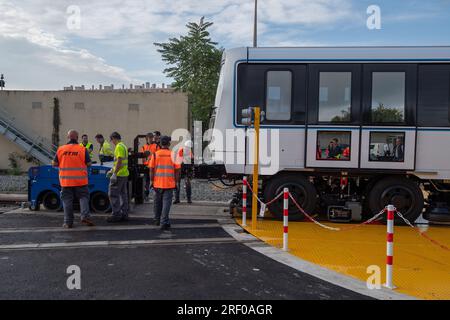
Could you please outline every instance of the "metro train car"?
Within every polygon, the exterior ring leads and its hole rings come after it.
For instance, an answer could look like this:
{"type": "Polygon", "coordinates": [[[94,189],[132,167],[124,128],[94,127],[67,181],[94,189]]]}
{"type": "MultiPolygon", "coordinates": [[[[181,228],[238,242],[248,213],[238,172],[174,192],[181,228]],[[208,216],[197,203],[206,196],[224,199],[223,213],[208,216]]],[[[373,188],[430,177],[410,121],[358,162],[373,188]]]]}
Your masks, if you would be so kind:
{"type": "MultiPolygon", "coordinates": [[[[368,218],[379,212],[388,204],[393,204],[409,221],[414,221],[422,214],[429,220],[450,221],[450,47],[431,47],[315,47],[293,48],[238,48],[229,50],[224,53],[214,112],[210,125],[213,143],[209,146],[210,163],[223,166],[226,175],[239,177],[252,174],[254,130],[243,123],[242,111],[250,107],[259,106],[264,114],[261,123],[261,145],[260,158],[273,159],[272,163],[261,165],[262,195],[267,202],[287,187],[305,210],[311,213],[319,209],[329,213],[338,208],[353,208],[351,213],[353,220],[368,218]],[[232,138],[220,143],[216,143],[228,136],[226,130],[232,130],[232,138]],[[240,141],[243,148],[235,147],[240,141]]],[[[283,203],[281,199],[268,208],[274,215],[281,216],[283,203]]],[[[291,218],[303,219],[293,205],[290,209],[291,218]]]]}

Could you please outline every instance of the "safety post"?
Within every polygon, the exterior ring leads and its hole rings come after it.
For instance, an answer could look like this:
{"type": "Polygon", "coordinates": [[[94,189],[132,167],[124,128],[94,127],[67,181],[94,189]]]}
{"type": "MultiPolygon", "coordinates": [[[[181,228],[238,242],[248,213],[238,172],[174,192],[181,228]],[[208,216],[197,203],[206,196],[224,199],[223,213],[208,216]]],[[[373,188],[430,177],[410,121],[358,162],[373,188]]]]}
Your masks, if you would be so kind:
{"type": "Polygon", "coordinates": [[[288,251],[288,218],[289,196],[289,192],[288,188],[284,188],[283,207],[283,251],[288,251]]]}
{"type": "Polygon", "coordinates": [[[257,216],[258,202],[257,202],[259,183],[259,151],[260,117],[260,107],[253,107],[254,117],[255,141],[254,151],[254,155],[253,178],[253,185],[252,208],[252,229],[256,231],[257,223],[257,216]]]}
{"type": "Polygon", "coordinates": [[[243,178],[243,188],[242,207],[242,226],[246,227],[247,226],[246,222],[247,212],[247,178],[245,175],[243,178]]]}
{"type": "Polygon", "coordinates": [[[386,282],[384,286],[390,289],[394,289],[395,287],[393,284],[393,249],[394,227],[394,219],[395,207],[392,205],[388,205],[387,208],[387,249],[386,272],[386,282]]]}

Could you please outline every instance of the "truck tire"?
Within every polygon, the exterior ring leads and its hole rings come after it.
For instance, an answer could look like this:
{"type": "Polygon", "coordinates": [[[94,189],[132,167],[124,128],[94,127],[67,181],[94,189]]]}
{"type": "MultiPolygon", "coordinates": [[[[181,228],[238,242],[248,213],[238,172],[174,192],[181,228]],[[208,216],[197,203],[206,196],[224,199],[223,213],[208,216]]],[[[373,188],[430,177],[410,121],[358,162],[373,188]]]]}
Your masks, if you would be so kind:
{"type": "Polygon", "coordinates": [[[46,191],[42,196],[42,200],[41,202],[45,209],[51,211],[57,211],[61,210],[62,206],[62,205],[59,195],[52,191],[46,191]]]}
{"type": "Polygon", "coordinates": [[[96,213],[107,213],[111,209],[108,195],[102,192],[97,192],[93,194],[92,194],[90,198],[90,206],[92,211],[96,213]]]}
{"type": "MultiPolygon", "coordinates": [[[[275,177],[268,182],[264,189],[265,203],[275,198],[285,188],[289,188],[290,193],[292,194],[300,206],[308,213],[312,214],[316,207],[317,197],[317,192],[315,186],[305,177],[300,174],[291,173],[293,174],[283,174],[275,177]]],[[[281,197],[268,207],[269,211],[278,219],[282,219],[283,215],[283,197],[281,197]]],[[[289,201],[289,220],[296,221],[302,221],[305,217],[298,209],[292,201],[289,201]]]]}
{"type": "MultiPolygon", "coordinates": [[[[407,178],[391,176],[391,177],[384,178],[377,182],[369,193],[369,204],[372,214],[376,214],[388,205],[390,204],[394,205],[401,214],[412,223],[419,217],[423,210],[424,206],[424,199],[422,191],[416,181],[407,178]]],[[[403,225],[406,223],[397,215],[395,215],[395,224],[403,225]]],[[[387,218],[385,213],[382,217],[381,221],[386,222],[387,218]]]]}

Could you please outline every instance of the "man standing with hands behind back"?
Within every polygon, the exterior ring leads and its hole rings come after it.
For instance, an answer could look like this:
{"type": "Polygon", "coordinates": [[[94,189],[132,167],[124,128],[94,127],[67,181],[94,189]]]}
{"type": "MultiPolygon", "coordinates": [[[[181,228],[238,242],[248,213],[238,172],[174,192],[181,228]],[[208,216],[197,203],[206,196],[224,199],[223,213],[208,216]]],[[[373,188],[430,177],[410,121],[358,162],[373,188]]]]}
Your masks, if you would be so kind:
{"type": "Polygon", "coordinates": [[[173,195],[173,191],[176,187],[176,182],[179,178],[180,170],[180,164],[177,164],[175,157],[169,148],[171,139],[167,136],[162,136],[160,142],[162,148],[152,155],[149,167],[150,169],[150,179],[155,193],[154,200],[154,213],[155,225],[161,225],[161,230],[169,230],[170,228],[169,214],[172,202],[173,195]]]}

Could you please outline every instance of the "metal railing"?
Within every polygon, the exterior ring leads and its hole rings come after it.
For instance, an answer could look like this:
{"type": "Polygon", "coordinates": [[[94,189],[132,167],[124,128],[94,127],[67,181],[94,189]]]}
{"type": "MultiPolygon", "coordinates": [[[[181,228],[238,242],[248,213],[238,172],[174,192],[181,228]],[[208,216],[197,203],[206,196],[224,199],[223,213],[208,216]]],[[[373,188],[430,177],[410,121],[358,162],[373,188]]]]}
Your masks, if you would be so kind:
{"type": "Polygon", "coordinates": [[[47,163],[51,161],[56,153],[58,147],[50,142],[49,140],[35,133],[28,130],[19,129],[15,122],[15,118],[8,113],[4,108],[0,107],[0,133],[15,143],[28,154],[32,156],[43,163],[47,163]]]}

